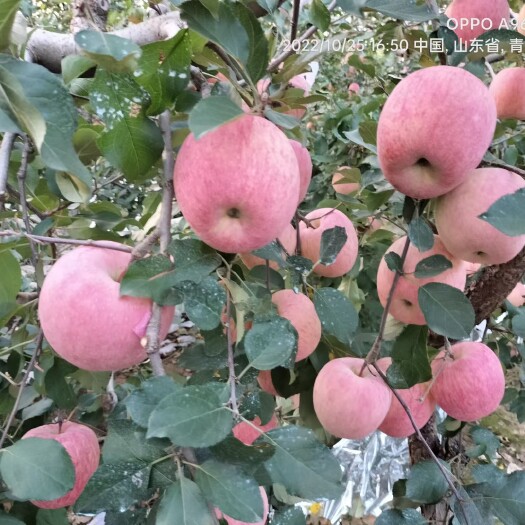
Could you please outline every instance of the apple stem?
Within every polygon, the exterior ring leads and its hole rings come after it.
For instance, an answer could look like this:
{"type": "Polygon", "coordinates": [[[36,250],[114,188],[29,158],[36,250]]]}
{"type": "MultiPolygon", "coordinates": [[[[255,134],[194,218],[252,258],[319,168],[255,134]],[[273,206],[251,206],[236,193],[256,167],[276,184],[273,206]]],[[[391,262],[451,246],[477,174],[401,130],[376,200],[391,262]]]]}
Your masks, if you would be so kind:
{"type": "Polygon", "coordinates": [[[447,471],[439,460],[430,446],[424,438],[414,419],[410,409],[398,392],[390,385],[386,376],[374,361],[371,365],[382,379],[401,405],[411,423],[418,438],[426,449],[432,459],[436,464],[446,481],[454,495],[460,504],[461,511],[465,519],[465,523],[469,524],[470,523],[463,507],[463,501],[454,483],[457,480],[453,474],[447,471]]]}

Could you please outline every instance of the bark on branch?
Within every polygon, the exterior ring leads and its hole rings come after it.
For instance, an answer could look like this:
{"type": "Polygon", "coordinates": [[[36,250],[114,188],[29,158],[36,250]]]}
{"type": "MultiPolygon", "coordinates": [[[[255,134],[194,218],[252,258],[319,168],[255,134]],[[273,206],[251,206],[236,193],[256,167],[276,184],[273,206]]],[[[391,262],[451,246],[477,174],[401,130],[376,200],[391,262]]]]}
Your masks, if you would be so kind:
{"type": "MultiPolygon", "coordinates": [[[[64,57],[71,55],[79,54],[79,49],[75,43],[73,34],[61,34],[36,28],[30,35],[27,46],[27,50],[33,62],[41,65],[53,72],[59,73],[61,69],[61,62],[64,57]]],[[[128,39],[140,45],[166,39],[175,35],[184,25],[178,12],[171,12],[164,15],[149,19],[141,23],[129,26],[123,29],[108,33],[128,39]]]]}

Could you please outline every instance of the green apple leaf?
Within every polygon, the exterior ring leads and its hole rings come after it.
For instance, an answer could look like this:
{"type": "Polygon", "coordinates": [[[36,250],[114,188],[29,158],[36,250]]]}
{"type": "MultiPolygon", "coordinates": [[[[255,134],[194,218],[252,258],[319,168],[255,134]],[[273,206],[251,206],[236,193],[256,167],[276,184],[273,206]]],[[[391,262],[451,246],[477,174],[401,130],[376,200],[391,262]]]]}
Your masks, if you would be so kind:
{"type": "Polygon", "coordinates": [[[387,377],[392,387],[400,389],[404,389],[409,388],[416,384],[425,382],[431,380],[432,374],[429,359],[427,354],[426,345],[428,330],[426,326],[409,325],[396,340],[391,353],[392,363],[387,371],[387,377]]]}
{"type": "Polygon", "coordinates": [[[281,317],[275,316],[268,320],[261,321],[255,320],[251,328],[247,333],[244,340],[245,350],[248,359],[253,367],[259,370],[269,370],[278,366],[287,366],[294,361],[297,350],[297,333],[289,321],[281,317]]]}
{"type": "MultiPolygon", "coordinates": [[[[442,499],[446,493],[449,487],[447,482],[443,475],[434,461],[423,461],[412,466],[409,472],[406,484],[406,492],[405,496],[412,501],[422,504],[429,504],[436,503],[442,499]]],[[[448,470],[448,464],[442,461],[444,468],[448,470]]]]}
{"type": "Polygon", "coordinates": [[[75,42],[87,57],[91,59],[106,70],[122,73],[125,72],[133,72],[137,66],[137,62],[142,53],[141,48],[135,43],[130,40],[108,33],[86,29],[78,32],[74,35],[75,42]]]}
{"type": "Polygon", "coordinates": [[[478,217],[487,222],[505,234],[513,237],[525,234],[525,188],[521,188],[515,192],[502,197],[492,204],[488,210],[478,217]]]}
{"type": "Polygon", "coordinates": [[[303,512],[300,508],[294,507],[287,507],[286,509],[280,510],[276,512],[272,521],[272,525],[306,525],[306,518],[303,512]]]}
{"type": "Polygon", "coordinates": [[[386,509],[377,519],[374,525],[428,525],[427,521],[416,509],[386,509]]]}
{"type": "Polygon", "coordinates": [[[394,252],[390,252],[385,254],[384,258],[386,263],[389,270],[396,272],[403,273],[403,262],[400,255],[394,252]]]}
{"type": "Polygon", "coordinates": [[[198,139],[222,125],[235,119],[244,114],[241,108],[228,97],[220,95],[205,98],[200,101],[194,106],[189,115],[188,123],[190,130],[194,135],[198,139]]]}
{"type": "Polygon", "coordinates": [[[408,230],[408,236],[410,240],[421,253],[429,250],[434,246],[434,235],[429,225],[425,219],[421,217],[417,217],[410,222],[408,230]]]}
{"type": "Polygon", "coordinates": [[[20,0],[0,0],[0,52],[9,46],[12,27],[20,4],[20,0]]]}
{"type": "Polygon", "coordinates": [[[330,23],[330,12],[322,1],[323,0],[313,0],[310,5],[308,13],[309,15],[309,20],[313,25],[317,27],[322,31],[328,30],[330,23]]]}
{"type": "Polygon", "coordinates": [[[53,500],[61,497],[74,487],[75,471],[71,458],[64,447],[56,440],[30,437],[19,441],[12,446],[2,449],[0,456],[0,474],[4,483],[14,497],[23,500],[33,499],[38,500],[53,500]]]}
{"type": "Polygon", "coordinates": [[[226,290],[212,277],[207,277],[198,284],[191,282],[185,281],[181,287],[184,293],[184,302],[187,315],[201,330],[212,330],[221,324],[221,315],[226,302],[226,290]]]}
{"type": "Polygon", "coordinates": [[[414,274],[415,278],[427,278],[436,276],[453,267],[453,264],[445,256],[438,254],[426,258],[417,263],[414,274]]]}
{"type": "Polygon", "coordinates": [[[2,279],[0,281],[0,304],[5,303],[14,302],[22,284],[22,275],[20,265],[16,258],[11,251],[5,250],[0,252],[0,275],[2,275],[2,279]]]}
{"type": "Polygon", "coordinates": [[[116,511],[121,512],[137,502],[146,499],[148,495],[148,483],[152,466],[139,462],[128,461],[123,463],[111,464],[102,463],[91,478],[74,506],[74,512],[85,514],[96,514],[100,512],[116,511]]]}
{"type": "Polygon", "coordinates": [[[126,398],[124,402],[133,421],[142,427],[147,428],[149,418],[152,412],[162,399],[182,388],[179,384],[175,383],[171,378],[167,376],[151,378],[143,382],[139,388],[135,390],[126,398]]]}
{"type": "Polygon", "coordinates": [[[184,477],[182,477],[169,487],[168,487],[161,500],[155,520],[155,525],[172,525],[175,523],[178,525],[214,525],[214,521],[212,517],[206,500],[198,485],[194,482],[184,477]]]}
{"type": "Polygon", "coordinates": [[[344,246],[348,238],[345,227],[336,226],[333,228],[323,231],[321,239],[320,252],[320,262],[324,265],[330,265],[334,263],[341,250],[344,246]]]}
{"type": "Polygon", "coordinates": [[[258,483],[253,477],[247,475],[238,467],[210,459],[201,464],[195,473],[195,481],[207,498],[225,514],[236,520],[253,523],[262,520],[264,511],[263,502],[258,483]]]}
{"type": "MultiPolygon", "coordinates": [[[[36,525],[69,525],[70,523],[68,517],[66,508],[59,508],[57,509],[39,509],[36,516],[36,525]]],[[[4,522],[0,520],[0,523],[4,524],[4,522]]],[[[4,525],[9,525],[8,523],[4,525]]]]}
{"type": "Polygon", "coordinates": [[[341,469],[337,460],[327,447],[323,445],[317,440],[313,431],[295,425],[292,425],[271,430],[256,440],[255,445],[267,442],[275,446],[275,453],[265,464],[267,470],[273,483],[279,483],[285,486],[289,493],[306,499],[314,499],[323,498],[334,499],[339,497],[343,490],[341,469]]]}
{"type": "Polygon", "coordinates": [[[436,18],[440,15],[431,6],[425,2],[419,2],[416,0],[397,0],[395,3],[390,0],[368,0],[366,4],[366,9],[370,9],[399,20],[404,20],[419,23],[428,21],[436,18]]]}
{"type": "Polygon", "coordinates": [[[342,292],[333,288],[325,287],[315,291],[313,300],[315,308],[321,322],[323,330],[326,333],[335,336],[340,342],[349,345],[357,329],[359,320],[357,312],[353,304],[342,292]]]}
{"type": "Polygon", "coordinates": [[[418,295],[419,304],[429,328],[436,333],[457,340],[468,338],[475,325],[475,313],[471,303],[461,290],[442,283],[429,283],[419,288],[418,295]]]}
{"type": "Polygon", "coordinates": [[[180,446],[201,447],[207,447],[217,443],[226,437],[233,427],[233,415],[225,406],[214,389],[206,386],[187,386],[161,400],[151,414],[149,420],[147,437],[167,437],[175,444],[180,446]]]}

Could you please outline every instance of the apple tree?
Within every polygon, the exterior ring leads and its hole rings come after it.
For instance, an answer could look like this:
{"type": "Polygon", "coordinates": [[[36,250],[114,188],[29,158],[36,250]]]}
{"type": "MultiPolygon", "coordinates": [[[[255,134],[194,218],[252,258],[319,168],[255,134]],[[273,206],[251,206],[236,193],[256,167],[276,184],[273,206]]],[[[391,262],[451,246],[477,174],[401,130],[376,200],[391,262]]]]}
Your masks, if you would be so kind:
{"type": "Polygon", "coordinates": [[[300,0],[129,2],[78,0],[70,4],[0,0],[0,449],[1,525],[62,525],[105,513],[104,524],[212,525],[245,524],[302,525],[308,520],[294,502],[339,499],[345,491],[341,467],[330,449],[340,438],[361,439],[376,431],[409,441],[411,465],[406,478],[395,481],[392,503],[376,518],[376,525],[523,523],[525,482],[520,455],[523,451],[525,320],[525,157],[524,10],[518,1],[300,0]]]}

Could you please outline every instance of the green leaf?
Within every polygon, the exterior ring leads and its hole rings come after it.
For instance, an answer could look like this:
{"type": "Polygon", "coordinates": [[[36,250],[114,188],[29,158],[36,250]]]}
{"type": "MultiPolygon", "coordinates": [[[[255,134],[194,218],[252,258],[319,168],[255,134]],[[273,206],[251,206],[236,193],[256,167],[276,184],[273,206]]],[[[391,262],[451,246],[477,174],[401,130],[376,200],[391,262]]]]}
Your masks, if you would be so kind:
{"type": "Polygon", "coordinates": [[[176,383],[167,375],[162,377],[154,377],[143,382],[140,388],[133,391],[124,402],[133,421],[142,427],[147,428],[149,418],[152,412],[162,399],[182,388],[181,386],[176,383]]]}
{"type": "Polygon", "coordinates": [[[493,476],[488,482],[467,486],[466,489],[476,501],[481,494],[483,498],[483,505],[489,508],[492,514],[496,516],[506,525],[521,525],[525,512],[525,472],[521,471],[516,471],[509,475],[499,476],[493,476]]]}
{"type": "Polygon", "coordinates": [[[277,316],[265,321],[255,321],[245,337],[244,342],[246,354],[251,365],[258,370],[269,370],[278,366],[286,366],[294,362],[296,351],[297,353],[297,333],[289,321],[281,317],[277,316]]]}
{"type": "Polygon", "coordinates": [[[22,284],[22,275],[20,265],[16,258],[10,250],[0,251],[0,274],[2,277],[0,280],[0,304],[14,302],[22,284]]]}
{"type": "MultiPolygon", "coordinates": [[[[442,499],[446,493],[449,487],[447,482],[443,475],[434,461],[429,460],[418,463],[411,467],[406,484],[406,497],[412,501],[422,504],[429,504],[436,503],[442,499]]],[[[441,462],[446,470],[449,466],[444,462],[441,462]]]]}
{"type": "Polygon", "coordinates": [[[377,147],[373,144],[366,142],[360,134],[359,128],[349,132],[343,132],[344,136],[350,141],[354,143],[367,149],[376,155],[377,155],[377,147]]]}
{"type": "Polygon", "coordinates": [[[497,451],[500,446],[500,441],[494,433],[487,429],[482,427],[476,426],[471,431],[471,436],[476,446],[466,450],[466,455],[469,457],[478,457],[484,455],[491,460],[496,458],[497,451]]]}
{"type": "Polygon", "coordinates": [[[334,263],[341,250],[344,246],[348,237],[345,228],[338,226],[334,226],[336,227],[323,231],[321,238],[320,253],[320,262],[324,265],[330,265],[334,263]]]}
{"type": "Polygon", "coordinates": [[[378,124],[374,121],[366,121],[360,123],[359,128],[359,133],[363,140],[368,144],[376,146],[377,142],[377,130],[378,124]]]}
{"type": "Polygon", "coordinates": [[[146,499],[148,495],[148,483],[152,467],[141,462],[126,462],[115,464],[101,464],[91,478],[74,506],[75,513],[94,514],[101,512],[115,511],[122,512],[135,503],[146,499]]]}
{"type": "Polygon", "coordinates": [[[133,461],[148,463],[152,462],[166,455],[165,449],[170,446],[169,441],[157,439],[146,440],[146,430],[129,420],[110,420],[107,433],[102,450],[102,455],[105,463],[115,464],[120,462],[133,461]]]}
{"type": "Polygon", "coordinates": [[[525,337],[525,313],[521,313],[513,317],[511,322],[512,324],[512,330],[515,335],[519,337],[525,337]]]}
{"type": "Polygon", "coordinates": [[[276,512],[271,522],[271,525],[306,525],[306,518],[303,512],[300,508],[294,507],[289,507],[282,510],[276,512]]]}
{"type": "Polygon", "coordinates": [[[439,12],[435,12],[426,2],[420,2],[417,0],[397,0],[395,3],[390,0],[368,0],[365,8],[377,11],[383,14],[399,20],[405,20],[418,23],[428,21],[436,18],[439,16],[439,12]]]}
{"type": "Polygon", "coordinates": [[[382,512],[382,514],[376,519],[375,525],[428,525],[428,523],[418,511],[414,509],[389,509],[382,512]]]}
{"type": "Polygon", "coordinates": [[[214,445],[226,437],[233,427],[233,418],[231,413],[224,405],[215,390],[209,386],[187,386],[161,400],[151,414],[149,421],[147,437],[167,437],[175,444],[180,446],[203,447],[214,445]]]}
{"type": "Polygon", "coordinates": [[[281,268],[285,266],[286,262],[284,258],[284,253],[280,243],[275,240],[251,253],[263,259],[266,259],[277,262],[281,268]]]}
{"type": "MultiPolygon", "coordinates": [[[[36,525],[69,525],[69,520],[67,514],[66,508],[60,508],[58,509],[39,509],[37,513],[36,520],[36,525]]],[[[4,525],[4,522],[0,520],[0,524],[4,525]]]]}
{"type": "Polygon", "coordinates": [[[106,70],[118,72],[132,72],[136,68],[138,59],[142,53],[141,48],[136,44],[130,40],[108,33],[91,30],[82,30],[75,34],[74,38],[77,45],[83,52],[86,55],[106,70]]]}
{"type": "Polygon", "coordinates": [[[188,30],[181,30],[173,38],[147,44],[142,47],[142,55],[139,61],[139,75],[135,76],[136,82],[148,91],[152,101],[147,111],[147,115],[156,115],[172,105],[179,94],[183,92],[189,81],[189,69],[191,62],[191,39],[188,30]]]}
{"type": "Polygon", "coordinates": [[[350,343],[357,329],[359,320],[357,312],[352,302],[339,291],[333,288],[326,287],[316,290],[313,300],[315,308],[321,322],[324,333],[332,335],[345,344],[350,343]]]}
{"type": "Polygon", "coordinates": [[[269,54],[269,50],[268,41],[259,21],[251,10],[241,2],[237,2],[230,5],[234,15],[243,26],[249,40],[249,55],[245,65],[248,73],[251,79],[254,84],[265,75],[268,66],[269,54]]]}
{"type": "Polygon", "coordinates": [[[68,173],[78,187],[83,199],[87,200],[90,192],[91,182],[91,175],[79,159],[74,149],[72,139],[76,127],[77,119],[76,108],[71,97],[58,76],[54,75],[45,68],[36,64],[20,61],[5,55],[0,55],[0,85],[2,89],[0,93],[0,110],[4,110],[6,104],[11,107],[12,100],[6,98],[4,79],[4,73],[8,71],[10,80],[15,77],[17,82],[15,87],[18,91],[18,97],[23,96],[30,106],[24,104],[17,111],[17,121],[27,124],[21,128],[29,134],[40,151],[42,160],[45,165],[55,170],[68,173]],[[28,122],[34,118],[36,122],[28,122]]]}
{"type": "Polygon", "coordinates": [[[97,64],[94,61],[87,57],[79,55],[68,55],[62,59],[61,65],[62,77],[65,84],[68,85],[75,79],[79,77],[90,69],[94,68],[97,64]]]}
{"type": "Polygon", "coordinates": [[[0,523],[3,525],[24,525],[26,524],[22,521],[21,521],[15,517],[8,514],[2,511],[0,511],[0,523]]]}
{"type": "Polygon", "coordinates": [[[425,219],[421,217],[417,217],[410,222],[408,230],[408,235],[411,242],[417,247],[420,252],[424,252],[430,250],[434,244],[434,235],[429,225],[425,219]]]}
{"type": "Polygon", "coordinates": [[[419,304],[429,328],[436,333],[456,340],[468,338],[475,325],[475,313],[471,303],[461,290],[442,283],[429,283],[419,288],[418,293],[418,298],[419,304]]]}
{"type": "Polygon", "coordinates": [[[217,13],[213,14],[197,0],[191,0],[181,4],[181,15],[183,20],[186,21],[189,27],[223,48],[227,53],[237,58],[245,65],[247,61],[250,53],[250,45],[249,38],[243,25],[237,18],[230,5],[219,2],[217,13]]]}
{"type": "Polygon", "coordinates": [[[75,367],[62,359],[55,357],[53,366],[47,370],[44,379],[44,385],[46,390],[46,394],[55,402],[58,408],[69,411],[76,407],[78,402],[73,385],[65,378],[77,370],[75,367]]]}
{"type": "Polygon", "coordinates": [[[342,473],[338,461],[328,448],[320,443],[311,430],[294,425],[290,425],[269,431],[255,441],[256,445],[267,441],[276,447],[275,454],[265,464],[273,483],[281,483],[292,494],[307,499],[316,499],[323,498],[334,499],[339,497],[344,489],[341,483],[342,473]]]}
{"type": "Polygon", "coordinates": [[[254,478],[247,475],[237,467],[211,459],[201,464],[195,473],[195,481],[207,498],[225,514],[236,520],[253,523],[262,520],[264,511],[263,502],[258,484],[254,478]]]}
{"type": "Polygon", "coordinates": [[[309,20],[313,25],[317,27],[322,31],[327,31],[330,25],[330,13],[324,3],[320,0],[313,0],[310,5],[308,13],[309,15],[309,20]]]}
{"type": "Polygon", "coordinates": [[[502,197],[492,204],[492,206],[484,213],[479,216],[480,219],[484,220],[505,234],[513,237],[525,234],[525,188],[522,188],[514,193],[502,197]]]}
{"type": "Polygon", "coordinates": [[[8,47],[10,43],[11,30],[20,4],[20,0],[0,0],[0,51],[8,47]]]}
{"type": "Polygon", "coordinates": [[[182,477],[168,488],[162,497],[156,517],[155,521],[155,525],[172,525],[175,523],[178,525],[213,525],[214,521],[210,513],[206,500],[203,495],[197,484],[184,477],[182,477]]]}
{"type": "Polygon", "coordinates": [[[221,316],[223,308],[226,303],[226,292],[222,286],[212,277],[208,277],[198,284],[189,282],[185,282],[184,290],[184,302],[187,315],[201,330],[211,330],[217,327],[221,322],[221,316]]]}
{"type": "Polygon", "coordinates": [[[146,179],[150,169],[161,157],[163,146],[161,130],[152,121],[145,117],[127,117],[121,120],[110,129],[102,134],[97,143],[102,153],[114,167],[121,170],[130,181],[139,181],[146,179]]]}
{"type": "Polygon", "coordinates": [[[75,479],[75,471],[71,458],[64,447],[57,441],[52,439],[26,438],[17,442],[13,445],[2,450],[0,457],[0,474],[4,482],[13,496],[18,499],[51,500],[62,497],[73,488],[75,479]]]}
{"type": "Polygon", "coordinates": [[[392,387],[400,389],[404,389],[409,388],[416,384],[428,381],[432,378],[432,374],[426,347],[426,343],[428,334],[428,330],[426,326],[409,325],[404,330],[401,335],[397,337],[391,352],[392,363],[387,372],[387,377],[392,387]]]}
{"type": "Polygon", "coordinates": [[[162,278],[167,273],[171,271],[173,266],[169,258],[163,255],[154,255],[149,257],[134,261],[130,264],[120,282],[120,295],[124,296],[147,297],[152,298],[157,296],[164,288],[166,280],[162,278]]]}
{"type": "Polygon", "coordinates": [[[232,120],[244,114],[241,108],[236,104],[227,96],[211,96],[200,101],[194,106],[189,115],[188,123],[190,130],[194,135],[197,140],[207,133],[232,120]]]}
{"type": "Polygon", "coordinates": [[[402,259],[400,255],[394,252],[390,252],[385,254],[384,258],[387,265],[388,269],[392,271],[396,271],[403,274],[403,263],[402,259]]]}
{"type": "Polygon", "coordinates": [[[253,466],[268,460],[275,453],[275,449],[270,443],[264,443],[257,445],[246,445],[234,437],[230,436],[212,447],[211,449],[215,458],[220,461],[225,463],[238,465],[246,471],[253,466]]]}
{"type": "Polygon", "coordinates": [[[197,239],[174,239],[168,247],[168,252],[173,256],[175,268],[175,282],[192,281],[197,283],[201,281],[217,268],[222,263],[216,251],[197,239]]]}
{"type": "Polygon", "coordinates": [[[263,112],[265,117],[276,125],[284,129],[288,129],[289,130],[294,129],[300,125],[300,121],[293,116],[285,114],[286,113],[279,112],[267,107],[263,112]]]}
{"type": "Polygon", "coordinates": [[[453,267],[452,263],[444,255],[438,254],[426,258],[417,263],[414,274],[415,278],[426,278],[433,277],[453,267]]]}

